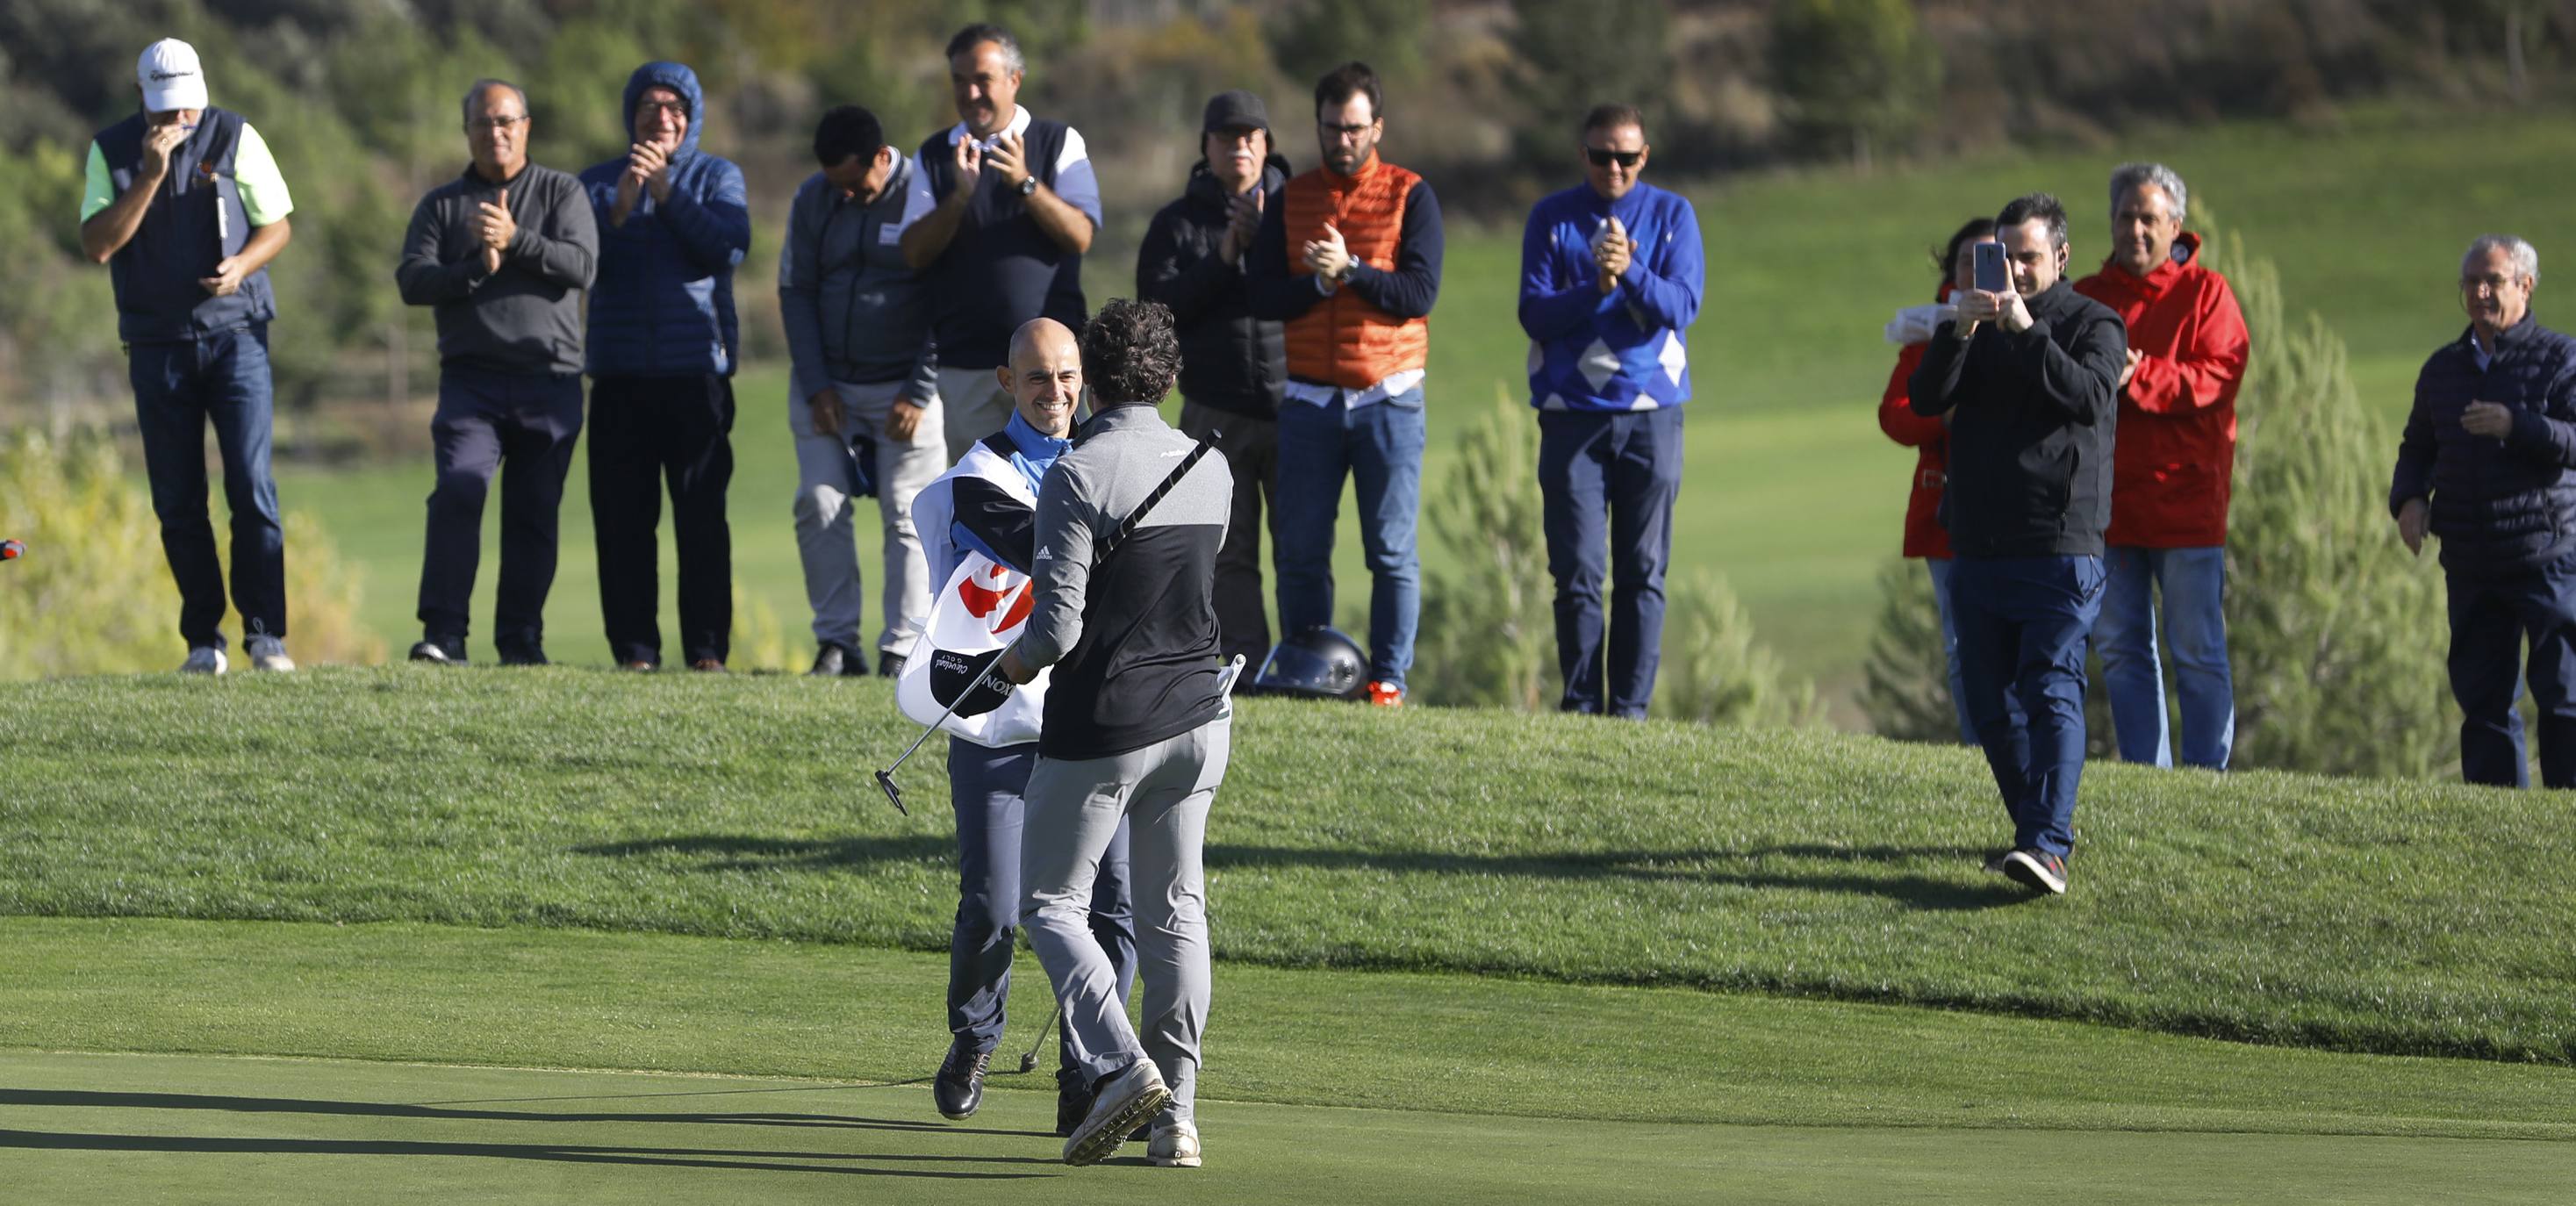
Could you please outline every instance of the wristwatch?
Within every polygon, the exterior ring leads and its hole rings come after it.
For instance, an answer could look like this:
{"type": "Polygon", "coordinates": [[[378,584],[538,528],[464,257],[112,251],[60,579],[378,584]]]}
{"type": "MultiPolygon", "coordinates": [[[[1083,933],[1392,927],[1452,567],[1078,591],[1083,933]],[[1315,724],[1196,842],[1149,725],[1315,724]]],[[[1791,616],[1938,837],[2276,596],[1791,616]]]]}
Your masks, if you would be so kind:
{"type": "Polygon", "coordinates": [[[1016,188],[1017,193],[1022,199],[1032,196],[1039,185],[1039,183],[1033,174],[1024,178],[1022,182],[1016,188]]]}

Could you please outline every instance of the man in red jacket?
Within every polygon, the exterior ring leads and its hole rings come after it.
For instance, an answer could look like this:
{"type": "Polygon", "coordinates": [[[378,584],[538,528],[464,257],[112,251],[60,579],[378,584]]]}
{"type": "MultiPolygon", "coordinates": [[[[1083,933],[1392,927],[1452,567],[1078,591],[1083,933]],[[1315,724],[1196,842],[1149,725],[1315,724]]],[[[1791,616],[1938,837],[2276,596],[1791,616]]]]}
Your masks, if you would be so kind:
{"type": "Polygon", "coordinates": [[[2236,431],[2235,400],[2248,362],[2248,332],[2226,279],[2200,262],[2200,238],[2182,231],[2188,193],[2181,178],[2161,163],[2131,163],[2115,169],[2110,182],[2113,251],[2101,271],[2076,283],[2075,290],[2119,312],[2127,326],[2130,353],[2118,400],[2112,517],[2106,536],[2106,594],[2094,632],[2122,760],[2172,766],[2175,761],[2158,652],[2157,613],[2171,651],[2180,706],[2180,762],[2224,770],[2233,744],[2234,712],[2223,612],[2226,528],[2236,431]]]}

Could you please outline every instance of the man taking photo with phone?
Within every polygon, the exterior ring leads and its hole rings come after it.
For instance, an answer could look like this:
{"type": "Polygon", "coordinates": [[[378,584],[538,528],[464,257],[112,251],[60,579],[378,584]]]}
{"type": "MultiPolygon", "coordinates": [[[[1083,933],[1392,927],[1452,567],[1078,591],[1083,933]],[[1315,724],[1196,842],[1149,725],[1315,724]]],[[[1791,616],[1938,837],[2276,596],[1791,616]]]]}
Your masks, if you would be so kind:
{"type": "Polygon", "coordinates": [[[2070,257],[2065,208],[2048,193],[2013,200],[1997,218],[1998,245],[1979,245],[1974,288],[1954,295],[1958,318],[1938,328],[1909,384],[1911,407],[1922,416],[1952,414],[1945,519],[1953,544],[1952,590],[1962,681],[1969,713],[2015,828],[2012,846],[1987,866],[2041,892],[2064,893],[2076,795],[2085,753],[2085,647],[2103,597],[2117,388],[2128,362],[2125,330],[2116,312],[2076,293],[2063,276],[2070,257]],[[2005,271],[1998,273],[1988,246],[1999,247],[2005,271]]]}

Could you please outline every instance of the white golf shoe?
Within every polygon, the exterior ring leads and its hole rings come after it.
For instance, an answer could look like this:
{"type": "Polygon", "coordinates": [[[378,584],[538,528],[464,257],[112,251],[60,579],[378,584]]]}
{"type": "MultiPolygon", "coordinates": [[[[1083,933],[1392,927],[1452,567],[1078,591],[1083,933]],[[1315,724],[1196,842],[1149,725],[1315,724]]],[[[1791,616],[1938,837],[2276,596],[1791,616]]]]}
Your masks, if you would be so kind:
{"type": "Polygon", "coordinates": [[[1147,1152],[1149,1161],[1157,1167],[1197,1168],[1202,1165],[1201,1146],[1198,1134],[1193,1123],[1185,1121],[1156,1124],[1150,1135],[1147,1152]]]}
{"type": "Polygon", "coordinates": [[[1062,1157],[1065,1163],[1078,1166],[1094,1164],[1115,1152],[1136,1126],[1163,1108],[1172,1096],[1151,1059],[1141,1059],[1101,1084],[1089,1114],[1066,1141],[1062,1157]]]}
{"type": "Polygon", "coordinates": [[[282,641],[272,637],[254,637],[246,643],[245,650],[253,669],[270,672],[293,672],[296,668],[295,663],[287,656],[282,641]]]}

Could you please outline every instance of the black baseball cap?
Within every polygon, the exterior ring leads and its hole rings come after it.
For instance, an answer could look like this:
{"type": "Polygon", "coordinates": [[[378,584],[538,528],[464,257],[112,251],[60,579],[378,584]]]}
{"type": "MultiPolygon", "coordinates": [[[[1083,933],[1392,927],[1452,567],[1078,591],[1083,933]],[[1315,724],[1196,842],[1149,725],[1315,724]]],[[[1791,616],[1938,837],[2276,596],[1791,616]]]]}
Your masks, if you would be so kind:
{"type": "Polygon", "coordinates": [[[1207,104],[1203,124],[1203,133],[1212,133],[1224,130],[1250,128],[1266,131],[1270,129],[1265,104],[1256,94],[1242,90],[1231,90],[1216,95],[1207,104]]]}

